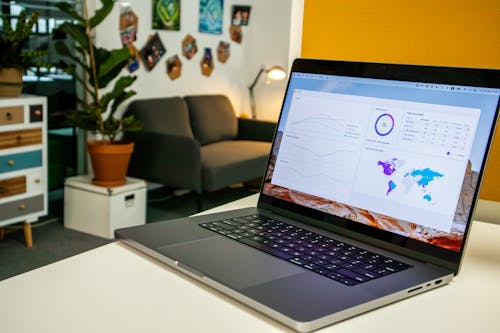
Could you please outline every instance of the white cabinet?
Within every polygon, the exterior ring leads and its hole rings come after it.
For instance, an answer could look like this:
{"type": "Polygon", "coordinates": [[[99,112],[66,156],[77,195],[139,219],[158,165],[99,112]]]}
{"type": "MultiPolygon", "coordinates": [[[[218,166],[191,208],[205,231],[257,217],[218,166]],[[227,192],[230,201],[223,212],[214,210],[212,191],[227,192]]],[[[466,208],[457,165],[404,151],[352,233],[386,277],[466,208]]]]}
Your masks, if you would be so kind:
{"type": "Polygon", "coordinates": [[[24,221],[25,238],[27,248],[32,246],[31,223],[37,221],[39,217],[47,214],[48,201],[47,196],[47,103],[45,97],[23,95],[19,97],[7,98],[0,98],[0,238],[3,238],[3,226],[24,221]]]}
{"type": "Polygon", "coordinates": [[[64,227],[101,237],[110,239],[114,238],[114,230],[117,229],[145,224],[146,214],[146,193],[147,188],[146,184],[143,180],[127,177],[125,185],[110,188],[93,185],[89,175],[66,178],[65,182],[64,197],[64,227]]]}

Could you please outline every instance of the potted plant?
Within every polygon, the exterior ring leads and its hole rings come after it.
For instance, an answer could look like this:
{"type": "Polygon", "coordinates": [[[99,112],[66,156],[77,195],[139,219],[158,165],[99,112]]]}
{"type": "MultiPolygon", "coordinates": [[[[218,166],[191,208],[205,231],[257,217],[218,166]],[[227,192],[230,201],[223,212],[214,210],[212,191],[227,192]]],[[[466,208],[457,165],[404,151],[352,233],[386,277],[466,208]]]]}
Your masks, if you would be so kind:
{"type": "Polygon", "coordinates": [[[10,18],[6,16],[2,17],[3,30],[0,33],[0,96],[5,97],[16,97],[20,95],[22,90],[22,76],[25,69],[34,66],[48,66],[36,59],[47,54],[47,50],[26,50],[25,47],[30,37],[34,24],[37,23],[39,15],[37,11],[28,16],[24,10],[18,16],[15,28],[12,26],[10,18]]]}
{"type": "Polygon", "coordinates": [[[87,142],[87,147],[91,160],[94,173],[93,183],[100,186],[112,187],[122,185],[125,181],[129,160],[133,150],[133,142],[122,142],[118,140],[118,135],[124,131],[139,131],[143,123],[131,116],[122,118],[116,116],[116,112],[121,104],[136,93],[131,90],[127,90],[137,78],[133,76],[127,75],[119,77],[122,70],[128,62],[130,57],[129,49],[125,47],[118,49],[109,50],[95,45],[92,39],[92,30],[107,17],[114,6],[114,0],[101,0],[102,7],[95,12],[94,16],[89,18],[86,1],[83,1],[83,16],[76,12],[71,4],[62,2],[57,4],[58,8],[72,17],[74,21],[62,23],[58,29],[68,35],[74,40],[75,45],[73,53],[64,41],[57,41],[56,46],[56,52],[70,62],[63,62],[59,65],[83,85],[87,96],[84,100],[78,100],[78,109],[68,111],[67,118],[70,125],[99,134],[98,140],[87,142]],[[103,94],[101,90],[113,82],[113,87],[103,94]]]}

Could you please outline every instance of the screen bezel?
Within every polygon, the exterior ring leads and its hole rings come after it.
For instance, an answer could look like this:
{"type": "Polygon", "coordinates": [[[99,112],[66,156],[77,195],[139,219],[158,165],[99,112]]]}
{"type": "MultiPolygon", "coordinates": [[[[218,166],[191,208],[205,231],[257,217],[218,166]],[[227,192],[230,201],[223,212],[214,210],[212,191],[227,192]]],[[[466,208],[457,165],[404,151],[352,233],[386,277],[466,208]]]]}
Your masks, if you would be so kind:
{"type": "MultiPolygon", "coordinates": [[[[266,179],[264,179],[260,193],[258,207],[276,212],[293,218],[310,225],[338,233],[410,256],[418,260],[427,261],[452,269],[456,273],[458,272],[471,224],[471,220],[481,187],[482,179],[494,134],[499,112],[499,104],[497,103],[494,120],[491,127],[486,149],[486,156],[479,172],[478,183],[473,198],[471,208],[464,233],[460,251],[456,252],[377,228],[283,200],[262,193],[266,179]]],[[[455,85],[495,88],[500,88],[500,70],[488,69],[447,67],[378,63],[321,60],[311,59],[296,59],[293,64],[281,110],[282,113],[286,100],[291,79],[293,73],[318,74],[414,82],[455,85]]],[[[274,139],[273,144],[268,161],[270,160],[274,145],[274,139]]],[[[268,172],[269,161],[264,172],[268,172]]],[[[277,133],[276,127],[275,138],[277,133]]]]}

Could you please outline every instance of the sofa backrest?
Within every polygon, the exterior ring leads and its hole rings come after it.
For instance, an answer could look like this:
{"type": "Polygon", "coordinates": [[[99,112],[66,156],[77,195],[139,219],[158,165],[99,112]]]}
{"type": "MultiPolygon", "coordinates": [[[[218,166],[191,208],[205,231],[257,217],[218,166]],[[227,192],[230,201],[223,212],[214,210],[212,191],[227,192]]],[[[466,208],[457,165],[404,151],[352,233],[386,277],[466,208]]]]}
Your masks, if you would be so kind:
{"type": "Polygon", "coordinates": [[[132,114],[138,119],[142,121],[144,126],[142,131],[157,133],[174,135],[193,138],[193,133],[190,124],[188,108],[186,102],[180,97],[171,97],[167,98],[141,99],[132,101],[128,106],[125,114],[132,114]]]}
{"type": "Polygon", "coordinates": [[[198,141],[202,145],[223,140],[227,140],[234,139],[237,135],[237,118],[233,108],[228,98],[223,95],[191,95],[183,97],[188,107],[191,122],[191,126],[194,136],[198,141]]]}

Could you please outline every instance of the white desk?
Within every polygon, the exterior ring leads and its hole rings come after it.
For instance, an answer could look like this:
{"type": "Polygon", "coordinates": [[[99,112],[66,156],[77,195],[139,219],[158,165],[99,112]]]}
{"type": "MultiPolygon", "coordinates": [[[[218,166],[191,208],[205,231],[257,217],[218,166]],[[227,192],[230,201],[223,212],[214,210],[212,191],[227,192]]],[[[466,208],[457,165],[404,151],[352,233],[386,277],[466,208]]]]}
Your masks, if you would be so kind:
{"type": "MultiPolygon", "coordinates": [[[[291,332],[288,328],[219,293],[120,243],[116,242],[0,282],[0,331],[11,333],[22,332],[53,333],[124,332],[198,332],[291,332]]],[[[500,333],[500,225],[477,222],[473,226],[466,257],[460,275],[449,285],[382,308],[323,329],[317,332],[399,332],[482,332],[500,333]]],[[[218,210],[255,205],[256,195],[216,209],[218,210]]]]}

